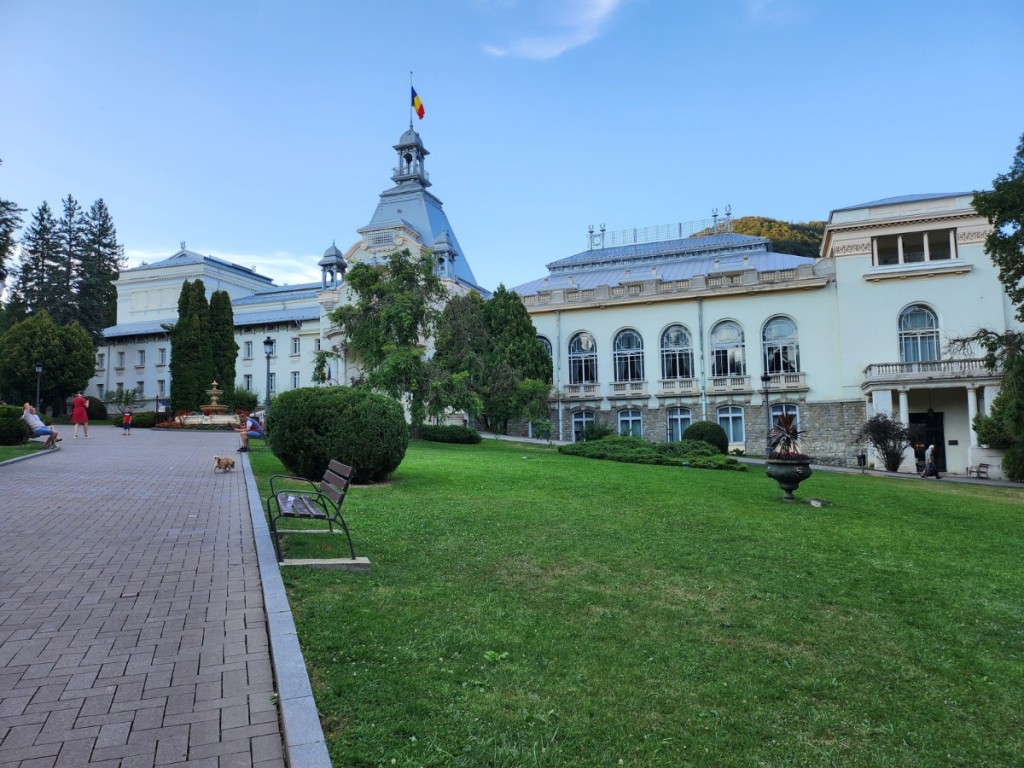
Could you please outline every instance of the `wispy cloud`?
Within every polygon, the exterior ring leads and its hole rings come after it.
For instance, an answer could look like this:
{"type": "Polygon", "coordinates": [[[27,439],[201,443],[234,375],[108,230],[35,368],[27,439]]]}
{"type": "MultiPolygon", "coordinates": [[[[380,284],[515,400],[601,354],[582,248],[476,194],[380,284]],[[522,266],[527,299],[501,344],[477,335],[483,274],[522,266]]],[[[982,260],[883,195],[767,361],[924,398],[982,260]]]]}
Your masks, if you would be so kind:
{"type": "Polygon", "coordinates": [[[748,0],[747,15],[749,20],[755,24],[773,24],[778,25],[796,22],[803,18],[803,11],[794,0],[748,0]]]}
{"type": "Polygon", "coordinates": [[[600,36],[608,22],[623,0],[567,0],[545,6],[552,9],[556,12],[539,25],[548,28],[538,34],[521,37],[505,46],[484,45],[484,51],[493,56],[508,56],[539,60],[546,60],[554,58],[569,50],[585,45],[600,36]]]}

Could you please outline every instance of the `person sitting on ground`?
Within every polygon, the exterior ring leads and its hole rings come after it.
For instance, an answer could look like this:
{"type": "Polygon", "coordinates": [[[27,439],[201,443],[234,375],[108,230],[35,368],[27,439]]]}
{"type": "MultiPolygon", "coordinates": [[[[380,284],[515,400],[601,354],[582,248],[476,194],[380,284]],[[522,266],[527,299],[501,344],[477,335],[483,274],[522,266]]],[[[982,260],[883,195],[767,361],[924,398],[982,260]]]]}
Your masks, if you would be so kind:
{"type": "Polygon", "coordinates": [[[249,449],[249,438],[263,438],[264,436],[262,425],[254,416],[248,415],[245,421],[239,429],[241,446],[236,452],[247,452],[249,449]]]}
{"type": "Polygon", "coordinates": [[[25,403],[22,417],[28,426],[31,432],[33,437],[49,436],[47,440],[44,444],[44,448],[55,448],[57,442],[61,441],[58,432],[49,427],[40,419],[36,413],[36,409],[29,404],[25,403]]]}

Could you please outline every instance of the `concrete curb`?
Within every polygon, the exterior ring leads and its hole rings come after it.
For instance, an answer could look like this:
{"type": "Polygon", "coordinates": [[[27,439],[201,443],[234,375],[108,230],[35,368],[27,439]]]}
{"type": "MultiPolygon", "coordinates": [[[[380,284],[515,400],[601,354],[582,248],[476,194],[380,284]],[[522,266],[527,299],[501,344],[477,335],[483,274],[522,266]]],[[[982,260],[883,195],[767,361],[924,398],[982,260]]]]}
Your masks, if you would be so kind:
{"type": "Polygon", "coordinates": [[[54,449],[41,449],[41,450],[21,456],[6,460],[0,463],[0,467],[24,461],[52,453],[54,449]]]}
{"type": "Polygon", "coordinates": [[[244,474],[262,584],[264,603],[268,624],[272,664],[275,676],[284,747],[289,765],[298,768],[332,768],[297,634],[256,483],[246,453],[242,453],[240,463],[244,474]]]}

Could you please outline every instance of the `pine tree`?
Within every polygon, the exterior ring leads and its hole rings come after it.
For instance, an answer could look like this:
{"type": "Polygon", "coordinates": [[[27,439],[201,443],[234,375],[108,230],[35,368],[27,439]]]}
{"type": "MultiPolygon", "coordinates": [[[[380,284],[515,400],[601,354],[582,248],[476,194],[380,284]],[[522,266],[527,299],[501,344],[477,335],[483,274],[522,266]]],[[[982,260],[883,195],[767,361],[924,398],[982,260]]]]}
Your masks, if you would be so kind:
{"type": "Polygon", "coordinates": [[[171,347],[169,367],[171,379],[171,408],[174,412],[195,410],[198,404],[193,401],[193,394],[196,389],[188,346],[185,340],[185,331],[189,321],[189,302],[192,292],[190,281],[184,280],[179,296],[177,321],[172,325],[164,325],[171,340],[171,347]]]}
{"type": "Polygon", "coordinates": [[[213,376],[224,392],[224,402],[231,402],[235,386],[237,353],[239,348],[234,336],[233,311],[229,294],[222,290],[216,290],[210,297],[210,343],[213,359],[213,376]]]}
{"type": "Polygon", "coordinates": [[[63,214],[56,227],[56,235],[58,247],[55,263],[51,273],[53,279],[48,281],[48,297],[47,306],[55,322],[63,326],[79,318],[79,288],[83,272],[83,258],[85,246],[85,220],[81,207],[69,193],[63,201],[63,214]]]}
{"type": "Polygon", "coordinates": [[[78,320],[96,343],[100,338],[104,329],[116,323],[116,309],[117,293],[114,285],[124,265],[123,247],[117,241],[116,229],[104,201],[100,199],[94,202],[85,218],[84,243],[82,258],[82,274],[78,286],[78,320]]]}
{"type": "Polygon", "coordinates": [[[4,283],[8,275],[7,264],[12,255],[16,241],[15,234],[22,222],[21,215],[26,210],[19,207],[14,203],[0,198],[0,286],[4,283]]]}
{"type": "Polygon", "coordinates": [[[15,278],[11,297],[30,314],[46,309],[50,311],[52,299],[51,288],[56,278],[54,274],[57,268],[59,245],[57,230],[57,224],[47,203],[43,202],[34,214],[22,240],[20,263],[15,271],[15,278]]]}

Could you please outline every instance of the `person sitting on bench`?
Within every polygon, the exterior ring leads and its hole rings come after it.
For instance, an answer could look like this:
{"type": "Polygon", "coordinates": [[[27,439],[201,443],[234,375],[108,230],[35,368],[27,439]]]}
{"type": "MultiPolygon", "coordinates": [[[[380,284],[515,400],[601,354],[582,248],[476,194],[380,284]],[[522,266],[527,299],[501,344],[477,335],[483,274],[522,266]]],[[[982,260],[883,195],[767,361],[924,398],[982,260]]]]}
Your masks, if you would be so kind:
{"type": "Polygon", "coordinates": [[[54,448],[61,439],[58,432],[49,427],[40,419],[36,413],[36,409],[29,404],[25,403],[22,417],[28,426],[34,437],[49,436],[44,445],[45,448],[54,448]]]}
{"type": "Polygon", "coordinates": [[[262,425],[255,417],[248,415],[245,423],[239,429],[241,445],[237,452],[247,452],[249,449],[249,438],[263,438],[264,436],[262,425]]]}

